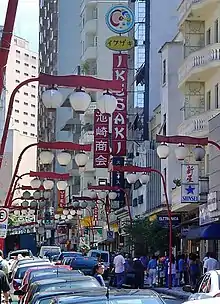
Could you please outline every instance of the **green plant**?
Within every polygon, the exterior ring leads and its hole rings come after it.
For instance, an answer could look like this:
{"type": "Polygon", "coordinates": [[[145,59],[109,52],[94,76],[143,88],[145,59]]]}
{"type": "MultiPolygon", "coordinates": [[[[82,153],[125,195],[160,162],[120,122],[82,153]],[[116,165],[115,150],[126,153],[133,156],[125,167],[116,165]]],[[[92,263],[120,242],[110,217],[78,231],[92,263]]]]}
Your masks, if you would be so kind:
{"type": "Polygon", "coordinates": [[[81,66],[81,70],[84,75],[88,74],[89,72],[90,66],[88,62],[89,61],[86,61],[82,63],[81,66]]]}
{"type": "Polygon", "coordinates": [[[181,185],[181,179],[174,179],[173,182],[174,183],[176,187],[180,187],[181,185]]]}

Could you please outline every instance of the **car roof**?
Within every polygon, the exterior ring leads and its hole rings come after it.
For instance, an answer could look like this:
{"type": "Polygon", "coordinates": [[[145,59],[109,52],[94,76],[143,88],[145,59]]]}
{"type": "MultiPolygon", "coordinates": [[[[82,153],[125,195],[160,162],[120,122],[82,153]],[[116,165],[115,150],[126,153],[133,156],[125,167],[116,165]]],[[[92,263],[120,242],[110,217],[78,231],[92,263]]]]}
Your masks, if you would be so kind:
{"type": "Polygon", "coordinates": [[[29,253],[32,251],[28,249],[19,249],[21,250],[17,250],[11,251],[9,252],[10,256],[12,254],[16,254],[19,253],[17,254],[22,253],[29,253]]]}
{"type": "Polygon", "coordinates": [[[37,259],[31,258],[29,259],[24,259],[18,260],[17,264],[19,265],[28,264],[33,264],[43,262],[43,263],[48,262],[50,261],[45,259],[44,260],[40,259],[37,259]]]}
{"type": "Polygon", "coordinates": [[[65,278],[66,279],[62,278],[56,278],[46,279],[42,281],[40,280],[41,281],[37,281],[33,284],[40,285],[44,285],[56,283],[60,283],[74,281],[72,282],[77,281],[96,281],[96,279],[92,277],[88,276],[75,276],[77,277],[65,278]]]}
{"type": "Polygon", "coordinates": [[[41,272],[40,271],[39,276],[37,272],[36,275],[34,275],[32,279],[35,279],[35,277],[37,282],[38,278],[40,281],[40,277],[52,277],[50,278],[57,277],[54,275],[57,275],[58,278],[63,276],[67,276],[72,277],[79,275],[80,276],[84,276],[84,274],[83,273],[76,270],[74,271],[69,271],[64,269],[64,271],[58,271],[54,270],[53,272],[41,272]]]}
{"type": "Polygon", "coordinates": [[[213,297],[209,298],[196,300],[187,301],[182,304],[219,304],[219,300],[218,296],[217,298],[211,298],[213,297]]]}
{"type": "MultiPolygon", "coordinates": [[[[49,262],[44,262],[42,265],[42,262],[40,263],[41,262],[37,263],[36,262],[35,267],[38,267],[43,266],[41,267],[48,265],[50,265],[49,262]]],[[[21,268],[31,267],[29,266],[31,265],[27,263],[27,264],[18,265],[19,270],[21,268]]]]}

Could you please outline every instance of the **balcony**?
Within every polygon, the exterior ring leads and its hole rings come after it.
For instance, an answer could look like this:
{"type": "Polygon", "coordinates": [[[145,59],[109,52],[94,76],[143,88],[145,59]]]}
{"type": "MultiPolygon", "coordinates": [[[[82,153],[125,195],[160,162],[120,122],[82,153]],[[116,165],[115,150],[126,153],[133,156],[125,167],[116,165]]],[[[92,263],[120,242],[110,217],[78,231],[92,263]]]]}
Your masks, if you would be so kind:
{"type": "MultiPolygon", "coordinates": [[[[197,113],[198,113],[198,114],[194,116],[192,116],[185,120],[179,125],[178,130],[178,134],[181,135],[187,136],[204,137],[208,136],[209,132],[209,120],[220,113],[220,109],[216,109],[208,111],[199,114],[200,109],[197,113]]],[[[193,113],[196,113],[195,109],[193,113]]]]}
{"type": "Polygon", "coordinates": [[[183,0],[178,9],[179,17],[179,26],[180,26],[187,20],[206,20],[208,19],[210,15],[215,9],[218,4],[218,0],[183,0]]]}
{"type": "Polygon", "coordinates": [[[80,143],[85,144],[89,144],[94,142],[94,131],[85,131],[87,132],[82,132],[80,139],[80,143]]]}
{"type": "Polygon", "coordinates": [[[220,66],[220,43],[215,43],[217,44],[213,44],[206,46],[206,47],[199,50],[190,54],[184,61],[182,65],[179,70],[179,88],[180,88],[187,82],[197,81],[202,82],[206,82],[220,66]]]}
{"type": "Polygon", "coordinates": [[[84,26],[84,30],[83,28],[84,33],[96,33],[97,29],[97,19],[89,19],[91,20],[87,20],[84,26]]]}
{"type": "Polygon", "coordinates": [[[94,45],[89,45],[85,50],[85,51],[81,58],[82,61],[88,61],[86,60],[96,59],[97,57],[97,47],[94,45]]]}

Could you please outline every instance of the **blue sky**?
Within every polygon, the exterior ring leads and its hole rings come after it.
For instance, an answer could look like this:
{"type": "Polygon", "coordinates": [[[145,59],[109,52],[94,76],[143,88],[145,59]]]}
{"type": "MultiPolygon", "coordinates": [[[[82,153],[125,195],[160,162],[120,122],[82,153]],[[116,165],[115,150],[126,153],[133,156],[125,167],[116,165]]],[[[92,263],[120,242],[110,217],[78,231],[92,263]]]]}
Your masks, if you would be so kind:
{"type": "MultiPolygon", "coordinates": [[[[38,46],[39,24],[39,0],[19,0],[19,3],[16,18],[14,33],[19,36],[26,39],[30,42],[30,46],[31,50],[36,51],[38,51],[38,46]]],[[[0,0],[0,25],[4,25],[5,16],[7,8],[8,0],[0,0]]]]}

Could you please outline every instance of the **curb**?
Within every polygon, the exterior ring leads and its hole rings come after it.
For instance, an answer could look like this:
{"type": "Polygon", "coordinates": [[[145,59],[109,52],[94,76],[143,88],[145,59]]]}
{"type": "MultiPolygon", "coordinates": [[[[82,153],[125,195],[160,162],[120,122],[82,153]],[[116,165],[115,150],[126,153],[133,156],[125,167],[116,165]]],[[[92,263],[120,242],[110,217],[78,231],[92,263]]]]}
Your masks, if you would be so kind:
{"type": "Polygon", "coordinates": [[[189,295],[181,294],[181,293],[177,291],[177,292],[167,289],[153,288],[151,289],[155,291],[156,291],[156,292],[171,296],[173,296],[179,299],[188,300],[188,298],[190,294],[189,295]]]}

